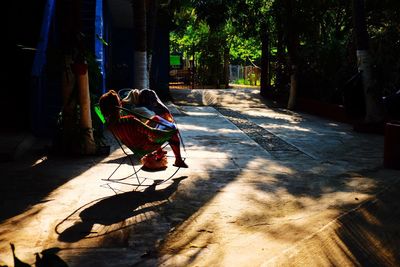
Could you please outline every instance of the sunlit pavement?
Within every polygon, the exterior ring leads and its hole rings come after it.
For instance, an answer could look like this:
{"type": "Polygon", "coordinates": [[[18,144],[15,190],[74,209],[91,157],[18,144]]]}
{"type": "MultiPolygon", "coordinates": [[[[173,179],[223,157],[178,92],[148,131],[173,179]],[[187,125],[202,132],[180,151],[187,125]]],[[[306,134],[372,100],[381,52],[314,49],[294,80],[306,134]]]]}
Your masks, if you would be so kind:
{"type": "MultiPolygon", "coordinates": [[[[62,158],[49,156],[42,152],[43,143],[38,143],[20,160],[1,164],[0,212],[0,264],[14,266],[9,242],[15,243],[17,258],[29,264],[34,265],[35,254],[52,247],[68,266],[366,266],[399,266],[400,224],[400,203],[398,199],[400,172],[383,168],[383,136],[355,133],[351,126],[303,114],[267,108],[255,90],[237,89],[231,90],[185,90],[173,91],[176,106],[172,106],[186,149],[184,155],[190,168],[179,170],[174,178],[152,188],[153,180],[168,179],[174,172],[172,152],[168,152],[170,165],[166,171],[153,173],[141,172],[138,178],[144,185],[139,187],[136,176],[119,182],[105,181],[124,158],[124,153],[110,137],[113,152],[107,157],[62,158]]],[[[134,171],[126,161],[111,178],[123,178],[134,171]]]]}

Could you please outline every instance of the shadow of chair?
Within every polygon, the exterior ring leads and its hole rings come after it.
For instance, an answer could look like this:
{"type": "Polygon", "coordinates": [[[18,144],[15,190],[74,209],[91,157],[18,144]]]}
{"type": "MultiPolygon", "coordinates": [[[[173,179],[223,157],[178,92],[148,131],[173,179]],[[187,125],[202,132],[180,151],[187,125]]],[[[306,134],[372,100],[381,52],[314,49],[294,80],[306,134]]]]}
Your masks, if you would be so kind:
{"type": "MultiPolygon", "coordinates": [[[[182,180],[187,178],[187,176],[184,176],[172,179],[172,183],[163,189],[156,190],[156,186],[160,184],[163,180],[156,180],[142,192],[138,191],[132,191],[114,195],[110,197],[102,198],[94,204],[82,210],[86,205],[75,211],[57,225],[55,230],[59,235],[58,240],[64,242],[76,242],[84,238],[87,238],[92,233],[92,229],[95,224],[99,224],[105,226],[109,226],[123,222],[129,218],[160,208],[157,202],[161,202],[165,203],[168,199],[177,189],[179,184],[182,180]],[[72,216],[78,212],[80,221],[76,221],[73,225],[67,228],[63,231],[60,230],[65,222],[70,221],[72,216]],[[149,206],[145,204],[156,203],[156,204],[149,206]]],[[[117,227],[114,231],[120,230],[127,227],[127,225],[122,223],[121,227],[117,227]]],[[[111,231],[107,231],[106,235],[111,232],[111,231]]],[[[99,233],[96,237],[101,235],[99,233]]]]}

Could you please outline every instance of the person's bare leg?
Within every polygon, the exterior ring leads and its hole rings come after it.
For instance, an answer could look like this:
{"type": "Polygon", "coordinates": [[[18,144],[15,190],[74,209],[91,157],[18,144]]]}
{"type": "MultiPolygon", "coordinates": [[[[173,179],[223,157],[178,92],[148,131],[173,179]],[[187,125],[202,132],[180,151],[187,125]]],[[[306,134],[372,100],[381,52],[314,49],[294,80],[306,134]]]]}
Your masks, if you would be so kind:
{"type": "Polygon", "coordinates": [[[188,168],[188,166],[183,160],[181,156],[180,149],[180,140],[178,134],[179,133],[175,133],[169,141],[169,143],[173,152],[175,156],[175,163],[173,164],[174,166],[184,168],[188,168]]]}

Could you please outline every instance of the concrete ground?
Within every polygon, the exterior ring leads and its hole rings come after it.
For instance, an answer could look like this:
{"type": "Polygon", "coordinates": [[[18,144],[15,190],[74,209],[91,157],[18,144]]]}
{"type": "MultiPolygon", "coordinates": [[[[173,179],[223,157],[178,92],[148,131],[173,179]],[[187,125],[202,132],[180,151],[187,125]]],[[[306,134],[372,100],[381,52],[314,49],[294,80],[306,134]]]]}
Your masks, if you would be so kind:
{"type": "MultiPolygon", "coordinates": [[[[268,108],[254,89],[229,89],[225,90],[173,90],[175,105],[171,105],[185,144],[188,169],[182,169],[165,183],[157,184],[156,180],[167,179],[174,174],[173,158],[169,149],[169,168],[162,172],[140,172],[138,179],[145,186],[139,186],[136,177],[118,181],[106,180],[126,157],[112,138],[108,139],[112,154],[104,157],[62,158],[48,155],[46,141],[37,140],[30,150],[17,160],[0,163],[0,265],[15,266],[9,243],[14,243],[16,258],[33,266],[37,258],[62,262],[66,266],[322,266],[400,266],[400,201],[398,195],[400,187],[400,171],[383,169],[383,136],[355,133],[351,126],[305,114],[274,108],[268,108]]],[[[111,179],[123,178],[134,171],[126,160],[111,179]]]]}

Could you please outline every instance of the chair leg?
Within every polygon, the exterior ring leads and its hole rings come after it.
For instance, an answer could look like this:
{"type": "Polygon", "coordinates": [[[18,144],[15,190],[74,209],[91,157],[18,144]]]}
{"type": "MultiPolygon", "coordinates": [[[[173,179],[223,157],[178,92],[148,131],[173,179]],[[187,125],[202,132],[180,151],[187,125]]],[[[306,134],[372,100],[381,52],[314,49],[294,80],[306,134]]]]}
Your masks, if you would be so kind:
{"type": "MultiPolygon", "coordinates": [[[[134,173],[128,176],[121,179],[113,180],[115,181],[119,181],[127,179],[131,177],[132,176],[136,176],[136,178],[140,187],[141,183],[137,174],[142,168],[143,167],[139,168],[136,172],[136,169],[134,163],[134,162],[130,156],[125,150],[123,146],[114,133],[112,133],[115,139],[124,153],[131,163],[132,167],[133,167],[134,173]]],[[[120,166],[121,166],[123,162],[118,166],[117,170],[120,166]]],[[[115,170],[109,178],[114,174],[116,170],[115,170]]],[[[124,160],[125,161],[126,157],[124,160]]]]}
{"type": "Polygon", "coordinates": [[[117,167],[110,175],[107,179],[103,179],[101,180],[110,181],[122,181],[132,177],[135,176],[140,186],[141,184],[138,174],[141,170],[142,168],[137,169],[135,168],[133,160],[132,160],[130,155],[127,154],[126,157],[123,158],[117,167]],[[131,163],[132,167],[134,171],[133,173],[121,178],[117,178],[113,179],[111,178],[117,171],[126,161],[127,157],[131,163]]]}

